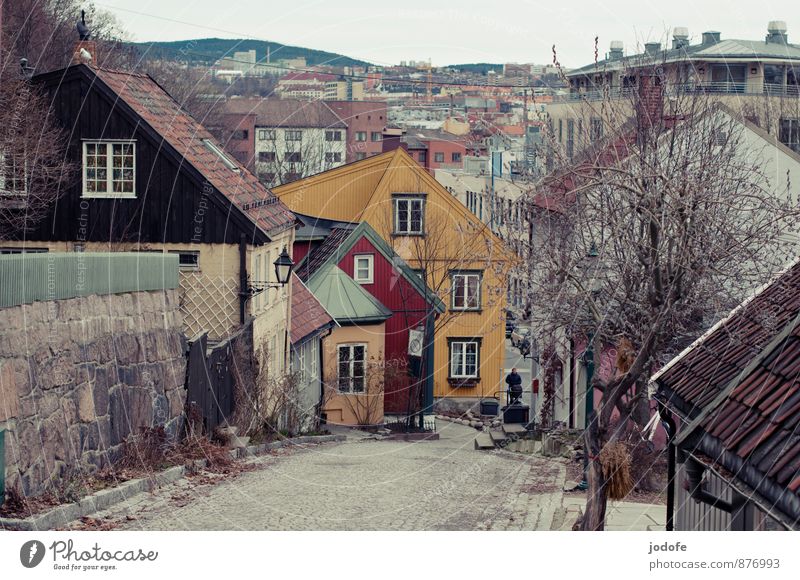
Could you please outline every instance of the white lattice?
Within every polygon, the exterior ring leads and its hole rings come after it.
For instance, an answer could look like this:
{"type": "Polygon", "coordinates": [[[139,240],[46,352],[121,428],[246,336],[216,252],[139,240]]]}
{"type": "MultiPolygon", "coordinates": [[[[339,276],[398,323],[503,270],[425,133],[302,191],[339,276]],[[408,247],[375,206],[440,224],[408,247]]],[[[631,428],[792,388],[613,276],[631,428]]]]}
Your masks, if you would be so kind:
{"type": "Polygon", "coordinates": [[[210,339],[217,340],[229,335],[239,322],[239,293],[238,281],[234,278],[227,278],[206,276],[198,272],[182,272],[180,278],[181,294],[181,311],[183,315],[185,333],[190,337],[202,331],[208,331],[210,339]]]}

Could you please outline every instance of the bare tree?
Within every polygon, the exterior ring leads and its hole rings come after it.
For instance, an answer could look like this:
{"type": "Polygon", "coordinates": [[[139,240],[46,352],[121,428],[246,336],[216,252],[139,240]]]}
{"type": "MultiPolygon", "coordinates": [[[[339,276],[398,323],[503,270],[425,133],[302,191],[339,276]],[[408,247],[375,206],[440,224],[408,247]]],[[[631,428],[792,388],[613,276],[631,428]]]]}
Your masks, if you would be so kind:
{"type": "Polygon", "coordinates": [[[11,57],[8,52],[2,51],[0,58],[0,239],[14,239],[36,225],[46,214],[68,185],[75,172],[75,167],[66,158],[65,136],[56,124],[49,111],[47,101],[29,81],[21,75],[17,63],[9,62],[11,57]]]}
{"type": "Polygon", "coordinates": [[[592,386],[602,394],[585,435],[589,488],[582,530],[603,530],[608,490],[619,487],[603,458],[619,461],[617,444],[633,422],[640,430],[651,414],[645,385],[650,374],[759,284],[767,280],[798,249],[792,233],[798,221],[798,205],[787,185],[770,179],[768,156],[746,139],[746,128],[738,114],[714,104],[706,94],[681,91],[667,80],[660,65],[637,68],[637,86],[612,98],[609,86],[596,87],[605,97],[577,112],[576,119],[585,118],[582,153],[571,157],[556,149],[562,168],[542,182],[535,193],[552,201],[542,218],[547,227],[535,256],[537,274],[534,278],[534,325],[544,343],[550,345],[562,338],[587,336],[595,351],[617,349],[613,373],[608,378],[595,374],[592,386]]]}

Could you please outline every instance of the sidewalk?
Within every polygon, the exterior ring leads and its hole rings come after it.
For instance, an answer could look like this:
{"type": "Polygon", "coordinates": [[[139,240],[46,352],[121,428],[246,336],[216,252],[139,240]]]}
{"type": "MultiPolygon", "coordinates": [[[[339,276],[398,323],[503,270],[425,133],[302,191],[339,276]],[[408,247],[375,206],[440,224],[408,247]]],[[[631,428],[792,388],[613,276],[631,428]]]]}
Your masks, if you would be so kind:
{"type": "MultiPolygon", "coordinates": [[[[608,502],[605,531],[664,531],[666,523],[666,506],[658,504],[649,504],[621,501],[623,502],[608,502]]],[[[563,525],[560,529],[570,530],[580,511],[584,511],[586,502],[585,494],[564,494],[562,504],[566,512],[566,517],[563,525]]]]}

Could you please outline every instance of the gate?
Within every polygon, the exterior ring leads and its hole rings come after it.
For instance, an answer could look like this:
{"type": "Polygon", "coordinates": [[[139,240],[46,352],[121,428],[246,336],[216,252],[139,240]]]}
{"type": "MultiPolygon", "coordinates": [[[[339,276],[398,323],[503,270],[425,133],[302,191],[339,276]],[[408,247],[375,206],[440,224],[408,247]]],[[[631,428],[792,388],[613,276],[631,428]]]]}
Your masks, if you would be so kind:
{"type": "Polygon", "coordinates": [[[187,403],[196,407],[202,414],[205,431],[209,433],[218,426],[225,423],[232,414],[234,409],[233,351],[231,341],[226,341],[209,349],[207,345],[207,332],[191,340],[187,365],[187,403]]]}

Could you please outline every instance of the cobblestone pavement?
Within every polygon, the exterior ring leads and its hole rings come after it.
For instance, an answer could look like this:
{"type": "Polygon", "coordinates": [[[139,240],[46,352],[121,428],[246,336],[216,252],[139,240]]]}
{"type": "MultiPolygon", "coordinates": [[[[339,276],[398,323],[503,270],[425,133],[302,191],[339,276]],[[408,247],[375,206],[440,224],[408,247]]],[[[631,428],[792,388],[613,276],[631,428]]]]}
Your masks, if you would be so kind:
{"type": "Polygon", "coordinates": [[[550,529],[557,506],[561,504],[565,471],[563,463],[536,456],[519,455],[504,451],[477,451],[472,448],[476,430],[449,422],[438,422],[440,441],[402,442],[352,438],[343,443],[316,446],[282,455],[255,458],[259,468],[211,486],[185,480],[161,489],[154,494],[143,494],[101,516],[121,520],[117,528],[134,530],[401,530],[550,529]]]}

